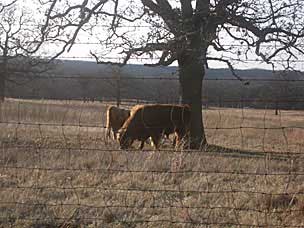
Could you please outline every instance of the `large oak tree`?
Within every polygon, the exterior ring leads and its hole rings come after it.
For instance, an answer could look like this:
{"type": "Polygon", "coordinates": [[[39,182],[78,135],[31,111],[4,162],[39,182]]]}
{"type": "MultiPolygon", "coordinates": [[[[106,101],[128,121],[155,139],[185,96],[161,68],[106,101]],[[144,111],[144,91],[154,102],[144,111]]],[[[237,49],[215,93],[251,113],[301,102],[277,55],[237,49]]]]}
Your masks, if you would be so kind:
{"type": "Polygon", "coordinates": [[[52,28],[51,36],[56,40],[62,42],[62,48],[54,57],[58,56],[71,48],[77,40],[78,36],[83,32],[97,35],[102,44],[101,49],[122,54],[122,62],[109,62],[96,52],[92,53],[99,63],[125,64],[134,57],[145,56],[157,57],[158,61],[148,65],[171,65],[174,61],[178,63],[179,74],[182,96],[182,102],[191,106],[192,114],[190,140],[190,148],[197,148],[207,144],[202,119],[202,103],[201,99],[203,78],[209,61],[220,61],[226,64],[233,71],[233,66],[228,56],[247,57],[253,54],[266,63],[281,63],[287,68],[292,67],[292,61],[304,52],[300,47],[304,33],[304,2],[297,0],[80,0],[76,1],[40,0],[43,6],[47,8],[45,26],[52,28]],[[138,36],[137,32],[140,27],[144,28],[145,32],[138,36]],[[104,32],[94,32],[95,28],[103,29],[104,32]]]}

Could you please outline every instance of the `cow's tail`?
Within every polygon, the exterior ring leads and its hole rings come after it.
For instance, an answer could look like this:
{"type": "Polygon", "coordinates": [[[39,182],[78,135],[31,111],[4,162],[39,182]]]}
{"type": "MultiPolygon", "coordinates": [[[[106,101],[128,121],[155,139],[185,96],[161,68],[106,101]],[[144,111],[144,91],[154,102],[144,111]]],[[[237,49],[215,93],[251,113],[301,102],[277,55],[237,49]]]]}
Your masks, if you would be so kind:
{"type": "Polygon", "coordinates": [[[108,139],[111,138],[111,127],[112,129],[111,122],[111,108],[110,106],[107,110],[106,115],[106,136],[108,139]]]}

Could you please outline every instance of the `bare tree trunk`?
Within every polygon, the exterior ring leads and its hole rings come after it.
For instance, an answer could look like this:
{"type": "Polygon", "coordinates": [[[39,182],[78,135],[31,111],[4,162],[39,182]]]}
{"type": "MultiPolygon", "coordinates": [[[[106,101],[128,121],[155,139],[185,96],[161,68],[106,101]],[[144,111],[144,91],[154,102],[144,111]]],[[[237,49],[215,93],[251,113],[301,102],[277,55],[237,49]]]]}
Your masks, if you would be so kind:
{"type": "Polygon", "coordinates": [[[3,65],[1,63],[0,66],[0,102],[3,102],[5,97],[5,72],[3,68],[2,69],[3,65]]]}
{"type": "Polygon", "coordinates": [[[4,77],[1,76],[0,81],[0,102],[3,102],[5,97],[5,82],[4,77]]]}
{"type": "Polygon", "coordinates": [[[8,34],[6,34],[6,38],[4,42],[4,47],[0,62],[0,102],[3,102],[5,98],[5,87],[6,77],[8,77],[8,47],[9,39],[8,34]]]}
{"type": "Polygon", "coordinates": [[[190,131],[190,149],[198,149],[207,144],[204,129],[202,115],[202,85],[204,74],[205,74],[204,67],[199,59],[198,55],[196,57],[189,53],[189,55],[184,55],[182,60],[179,63],[179,77],[181,89],[182,97],[182,103],[190,105],[191,114],[190,131]]]}
{"type": "Polygon", "coordinates": [[[121,74],[117,75],[116,82],[116,88],[117,86],[116,91],[116,106],[119,107],[121,102],[120,87],[121,87],[120,82],[120,75],[121,74]]]}

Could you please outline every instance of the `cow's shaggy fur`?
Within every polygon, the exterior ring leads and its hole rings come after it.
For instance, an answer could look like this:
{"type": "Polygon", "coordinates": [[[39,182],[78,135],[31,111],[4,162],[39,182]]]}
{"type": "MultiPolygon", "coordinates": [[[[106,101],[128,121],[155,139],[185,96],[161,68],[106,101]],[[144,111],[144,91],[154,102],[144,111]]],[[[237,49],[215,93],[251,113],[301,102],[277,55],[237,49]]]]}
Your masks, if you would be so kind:
{"type": "Polygon", "coordinates": [[[142,149],[146,140],[151,137],[153,143],[156,149],[158,148],[160,140],[163,134],[168,135],[174,133],[176,134],[176,145],[179,145],[182,139],[186,134],[189,127],[190,119],[190,110],[189,106],[185,105],[156,104],[158,105],[137,105],[132,108],[130,117],[127,119],[119,131],[119,141],[121,149],[126,149],[130,147],[135,140],[141,140],[141,149],[142,149]]]}
{"type": "Polygon", "coordinates": [[[106,115],[107,119],[106,126],[106,135],[109,139],[111,136],[111,129],[113,132],[113,136],[114,140],[116,140],[118,131],[123,125],[130,115],[130,110],[119,108],[115,106],[109,106],[107,109],[106,115]]]}

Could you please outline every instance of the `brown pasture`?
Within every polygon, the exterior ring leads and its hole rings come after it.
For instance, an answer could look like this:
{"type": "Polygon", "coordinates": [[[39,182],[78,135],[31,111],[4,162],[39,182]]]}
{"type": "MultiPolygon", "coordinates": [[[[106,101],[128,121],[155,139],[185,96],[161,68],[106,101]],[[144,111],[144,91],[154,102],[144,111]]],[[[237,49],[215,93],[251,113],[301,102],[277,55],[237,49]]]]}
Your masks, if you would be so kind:
{"type": "Polygon", "coordinates": [[[164,140],[160,150],[155,152],[152,148],[142,151],[135,150],[121,151],[117,142],[105,139],[105,113],[107,104],[97,102],[91,103],[84,103],[76,101],[27,100],[7,99],[0,107],[0,227],[195,227],[304,227],[304,169],[303,164],[304,111],[280,111],[279,115],[275,115],[273,110],[213,108],[204,111],[204,121],[208,141],[210,145],[205,151],[173,151],[170,140],[164,140]]]}

